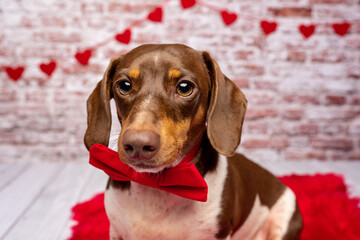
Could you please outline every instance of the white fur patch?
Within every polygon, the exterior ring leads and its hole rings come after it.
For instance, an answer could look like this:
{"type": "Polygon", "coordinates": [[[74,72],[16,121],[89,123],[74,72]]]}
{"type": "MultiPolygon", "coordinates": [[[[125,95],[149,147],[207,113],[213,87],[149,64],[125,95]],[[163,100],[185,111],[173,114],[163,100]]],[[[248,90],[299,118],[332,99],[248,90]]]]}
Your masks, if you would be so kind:
{"type": "Polygon", "coordinates": [[[220,156],[218,165],[215,171],[206,174],[205,179],[209,188],[208,197],[208,201],[204,203],[182,198],[172,194],[140,185],[135,183],[131,183],[131,187],[129,191],[123,191],[112,188],[108,189],[105,194],[105,206],[111,225],[111,234],[115,237],[121,237],[127,240],[181,240],[185,239],[190,240],[215,240],[215,235],[218,231],[217,218],[221,210],[221,204],[222,194],[227,173],[227,167],[228,165],[226,157],[220,156]]]}
{"type": "Polygon", "coordinates": [[[269,208],[265,206],[261,205],[259,196],[257,195],[255,199],[255,201],[251,211],[248,217],[245,222],[240,228],[233,236],[232,239],[236,240],[239,239],[244,240],[253,239],[256,233],[261,227],[265,221],[269,214],[269,208]]]}
{"type": "Polygon", "coordinates": [[[286,233],[290,220],[294,213],[296,208],[295,194],[288,188],[287,188],[274,205],[271,209],[263,205],[261,205],[259,197],[257,196],[253,207],[248,218],[240,229],[232,236],[231,240],[252,240],[281,239],[286,233]]]}

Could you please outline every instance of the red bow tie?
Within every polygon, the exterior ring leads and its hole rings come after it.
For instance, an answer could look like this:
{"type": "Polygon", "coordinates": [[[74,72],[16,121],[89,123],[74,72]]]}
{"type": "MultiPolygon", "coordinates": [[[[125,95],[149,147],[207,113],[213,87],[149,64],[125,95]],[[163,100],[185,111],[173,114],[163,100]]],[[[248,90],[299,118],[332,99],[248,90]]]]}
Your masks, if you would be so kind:
{"type": "Polygon", "coordinates": [[[207,201],[207,196],[208,188],[206,183],[198,171],[194,164],[189,162],[195,157],[199,147],[199,144],[187,154],[181,162],[177,166],[163,170],[161,174],[157,173],[153,174],[151,173],[137,172],[132,168],[120,160],[118,153],[101,144],[94,144],[90,149],[90,164],[104,171],[111,178],[118,181],[131,181],[150,187],[158,189],[175,194],[182,197],[194,200],[205,202],[207,201]]]}

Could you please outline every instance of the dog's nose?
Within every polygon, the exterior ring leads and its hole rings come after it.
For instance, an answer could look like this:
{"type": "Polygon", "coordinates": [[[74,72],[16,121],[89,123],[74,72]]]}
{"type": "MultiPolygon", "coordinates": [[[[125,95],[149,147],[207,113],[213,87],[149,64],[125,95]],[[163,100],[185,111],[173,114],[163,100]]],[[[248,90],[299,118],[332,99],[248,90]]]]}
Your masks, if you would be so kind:
{"type": "Polygon", "coordinates": [[[157,152],[160,145],[160,138],[159,134],[155,133],[154,131],[148,130],[126,130],[123,136],[122,141],[122,145],[124,149],[126,154],[130,159],[137,160],[147,160],[152,158],[157,152]]]}

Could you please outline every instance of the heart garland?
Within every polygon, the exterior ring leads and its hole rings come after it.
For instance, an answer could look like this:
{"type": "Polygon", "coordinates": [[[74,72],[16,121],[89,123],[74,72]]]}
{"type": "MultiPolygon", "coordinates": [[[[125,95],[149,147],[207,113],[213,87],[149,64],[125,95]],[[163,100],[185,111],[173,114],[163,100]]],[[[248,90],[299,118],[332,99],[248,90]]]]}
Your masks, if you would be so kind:
{"type": "Polygon", "coordinates": [[[233,13],[234,12],[229,12],[225,10],[224,10],[222,11],[221,12],[221,16],[224,22],[227,26],[232,24],[233,23],[237,20],[237,14],[233,13]]]}
{"type": "Polygon", "coordinates": [[[276,31],[277,26],[277,22],[272,22],[264,20],[263,19],[260,23],[260,26],[265,34],[266,35],[268,35],[274,32],[275,31],[276,31]]]}
{"type": "Polygon", "coordinates": [[[115,35],[115,39],[119,42],[121,43],[128,44],[130,42],[131,38],[131,31],[130,29],[126,29],[124,32],[119,34],[115,35]]]}
{"type": "Polygon", "coordinates": [[[80,64],[84,65],[88,65],[89,60],[92,54],[92,53],[91,49],[87,49],[82,52],[77,52],[75,55],[75,57],[80,64]]]}
{"type": "Polygon", "coordinates": [[[195,4],[196,6],[196,0],[181,0],[180,3],[181,1],[181,5],[183,9],[185,9],[193,7],[195,4]]]}
{"type": "Polygon", "coordinates": [[[25,69],[23,66],[11,67],[13,66],[7,66],[6,65],[5,70],[7,74],[14,82],[18,81],[21,77],[25,69]]]}
{"type": "Polygon", "coordinates": [[[345,22],[341,23],[336,23],[332,24],[332,25],[334,32],[340,36],[342,36],[346,35],[349,30],[351,26],[352,25],[348,22],[345,22]]]}
{"type": "Polygon", "coordinates": [[[162,22],[163,11],[161,7],[158,7],[153,10],[153,11],[149,13],[147,17],[148,19],[149,20],[155,22],[162,22]]]}
{"type": "Polygon", "coordinates": [[[300,25],[299,28],[300,33],[306,38],[308,38],[312,35],[314,34],[316,27],[314,24],[309,24],[311,25],[300,25]]]}
{"type": "Polygon", "coordinates": [[[48,63],[41,63],[39,66],[40,70],[50,77],[54,71],[56,67],[56,65],[57,65],[55,61],[52,61],[48,63]]]}
{"type": "MultiPolygon", "coordinates": [[[[171,0],[164,0],[159,6],[154,9],[144,18],[135,22],[121,33],[116,34],[114,37],[104,42],[86,50],[77,52],[74,56],[79,63],[87,66],[92,55],[92,51],[114,39],[120,43],[129,44],[131,40],[131,34],[132,36],[131,28],[139,25],[146,20],[159,23],[163,21],[163,7],[171,0]]],[[[236,13],[225,10],[198,0],[180,0],[181,8],[186,9],[193,7],[197,4],[219,12],[225,25],[228,26],[236,22],[238,16],[236,13]]],[[[13,67],[11,66],[5,66],[4,68],[9,78],[16,82],[20,79],[25,70],[24,66],[13,67]]],[[[342,37],[348,33],[351,27],[351,23],[346,21],[339,23],[333,23],[332,26],[334,33],[342,37]]],[[[260,20],[260,26],[264,34],[267,36],[277,31],[278,23],[274,21],[260,20]]],[[[316,25],[313,24],[309,25],[299,25],[298,30],[306,40],[309,38],[315,33],[316,25]]],[[[57,65],[56,61],[51,61],[47,63],[42,63],[38,66],[40,70],[50,77],[56,69],[57,65]]]]}

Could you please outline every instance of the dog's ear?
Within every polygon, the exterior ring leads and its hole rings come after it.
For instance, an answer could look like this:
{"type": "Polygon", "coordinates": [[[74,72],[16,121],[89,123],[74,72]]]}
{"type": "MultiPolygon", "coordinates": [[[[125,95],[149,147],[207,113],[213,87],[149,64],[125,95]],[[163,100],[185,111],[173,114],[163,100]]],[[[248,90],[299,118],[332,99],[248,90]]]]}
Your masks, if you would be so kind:
{"type": "Polygon", "coordinates": [[[105,72],[102,80],[98,82],[98,84],[89,97],[87,101],[87,129],[84,138],[85,147],[86,146],[88,150],[93,144],[98,143],[103,145],[108,146],[110,134],[111,124],[111,117],[110,100],[112,97],[111,88],[112,78],[115,72],[116,67],[121,60],[123,56],[116,58],[112,59],[105,72]]]}
{"type": "Polygon", "coordinates": [[[210,103],[209,106],[207,120],[207,134],[212,145],[219,153],[225,156],[233,156],[240,142],[242,128],[247,106],[247,101],[244,95],[236,85],[223,74],[215,60],[207,52],[203,52],[203,57],[208,69],[210,75],[211,81],[210,103]]]}

